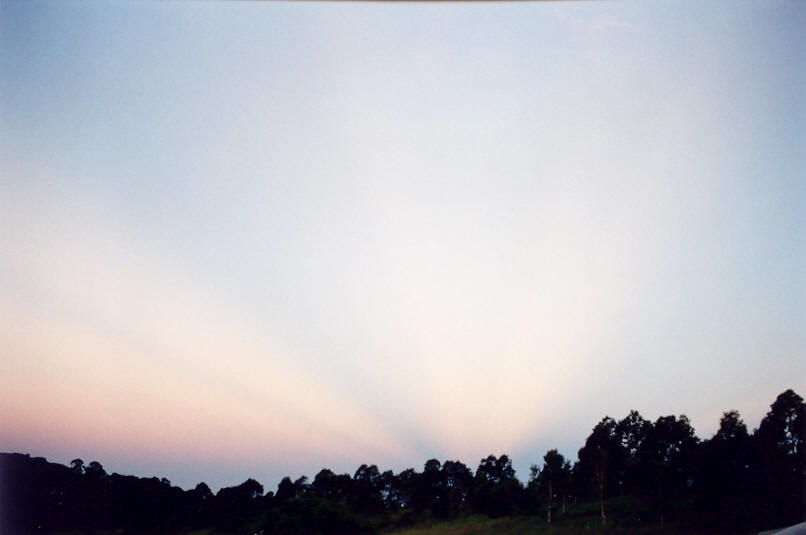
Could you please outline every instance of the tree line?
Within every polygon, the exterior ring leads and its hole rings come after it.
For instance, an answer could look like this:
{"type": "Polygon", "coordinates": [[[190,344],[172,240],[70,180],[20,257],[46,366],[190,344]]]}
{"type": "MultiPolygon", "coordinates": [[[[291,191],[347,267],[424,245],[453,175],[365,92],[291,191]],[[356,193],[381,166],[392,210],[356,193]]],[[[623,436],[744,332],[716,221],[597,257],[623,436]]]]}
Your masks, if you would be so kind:
{"type": "Polygon", "coordinates": [[[533,464],[526,485],[518,479],[507,454],[482,458],[474,471],[458,460],[427,460],[421,471],[410,468],[397,473],[362,464],[351,476],[323,469],[312,479],[284,477],[275,491],[266,491],[254,478],[214,493],[204,482],[186,491],[167,480],[106,473],[101,463],[74,459],[69,467],[19,453],[0,455],[0,533],[73,531],[77,530],[178,531],[193,528],[210,528],[223,533],[262,533],[266,535],[328,535],[369,534],[382,529],[474,514],[498,517],[515,514],[538,515],[546,523],[562,521],[573,507],[581,503],[594,503],[599,521],[647,525],[673,522],[699,529],[730,530],[760,529],[792,524],[805,519],[804,429],[806,425],[806,406],[800,396],[789,389],[778,396],[756,430],[750,433],[737,411],[724,412],[716,435],[706,441],[698,439],[687,416],[663,416],[652,422],[633,410],[621,420],[605,417],[593,427],[573,464],[555,449],[548,451],[540,463],[533,464]],[[620,497],[631,497],[628,508],[613,512],[610,505],[620,497]]]}

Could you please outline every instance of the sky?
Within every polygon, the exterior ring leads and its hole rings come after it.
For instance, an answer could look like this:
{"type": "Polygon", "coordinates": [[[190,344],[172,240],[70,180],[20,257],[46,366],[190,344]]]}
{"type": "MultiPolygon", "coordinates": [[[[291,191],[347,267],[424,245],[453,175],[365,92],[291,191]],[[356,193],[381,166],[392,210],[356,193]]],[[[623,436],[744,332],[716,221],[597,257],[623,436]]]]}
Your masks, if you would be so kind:
{"type": "Polygon", "coordinates": [[[351,474],[362,462],[393,470],[422,467],[426,459],[459,459],[474,469],[487,454],[509,454],[520,477],[552,447],[573,460],[593,426],[606,414],[619,419],[635,408],[646,418],[685,413],[702,439],[714,434],[723,411],[738,409],[752,430],[785,388],[806,395],[806,136],[806,3],[793,1],[396,3],[370,2],[75,2],[5,0],[0,7],[0,451],[20,451],[59,462],[100,460],[107,471],[168,478],[185,489],[205,480],[214,490],[254,477],[272,491],[284,475],[313,477],[322,467],[351,474]]]}

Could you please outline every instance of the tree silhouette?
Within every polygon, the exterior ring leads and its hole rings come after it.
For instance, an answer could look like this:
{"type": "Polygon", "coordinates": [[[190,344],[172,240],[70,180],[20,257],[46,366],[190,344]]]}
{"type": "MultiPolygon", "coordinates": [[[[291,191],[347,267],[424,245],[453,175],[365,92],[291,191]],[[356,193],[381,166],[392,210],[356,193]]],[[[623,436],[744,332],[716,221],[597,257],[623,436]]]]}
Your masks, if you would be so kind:
{"type": "Polygon", "coordinates": [[[652,429],[652,423],[642,417],[638,411],[632,410],[625,418],[618,422],[616,429],[616,436],[621,446],[623,455],[622,472],[620,477],[622,494],[636,493],[639,489],[640,477],[639,455],[652,429]]]}
{"type": "Polygon", "coordinates": [[[565,501],[569,489],[571,474],[571,468],[570,464],[556,449],[552,449],[545,454],[543,468],[537,472],[536,477],[537,486],[541,495],[546,497],[546,507],[547,523],[551,524],[551,509],[554,498],[559,497],[561,500],[562,513],[565,513],[565,501]]]}
{"type": "Polygon", "coordinates": [[[71,460],[71,467],[74,472],[80,475],[84,473],[84,463],[82,459],[78,458],[71,460]]]}
{"type": "Polygon", "coordinates": [[[804,471],[804,425],[806,425],[806,411],[802,398],[790,389],[777,396],[753,437],[759,457],[757,476],[763,484],[758,490],[757,500],[763,516],[771,518],[782,518],[786,522],[794,522],[804,518],[805,510],[803,489],[806,482],[806,471],[804,471]]]}
{"type": "Polygon", "coordinates": [[[376,515],[381,513],[385,510],[385,506],[381,492],[382,486],[381,475],[376,465],[367,466],[365,463],[356,470],[353,479],[352,491],[349,495],[348,504],[355,510],[368,515],[376,515]]]}
{"type": "Polygon", "coordinates": [[[619,481],[616,477],[623,462],[623,451],[616,432],[616,423],[611,417],[605,417],[595,426],[583,447],[578,451],[579,465],[577,472],[577,477],[589,481],[595,486],[602,524],[606,522],[605,500],[608,496],[611,490],[617,487],[619,481]]]}
{"type": "Polygon", "coordinates": [[[471,500],[474,509],[495,518],[513,513],[521,504],[523,500],[523,487],[516,477],[511,461],[507,455],[502,455],[497,458],[490,454],[487,458],[481,460],[472,483],[471,500]]]}
{"type": "Polygon", "coordinates": [[[703,444],[700,468],[697,477],[697,494],[701,515],[706,515],[708,524],[718,524],[721,528],[737,530],[749,522],[749,512],[752,504],[749,498],[751,491],[751,478],[750,467],[753,462],[750,439],[747,429],[738,412],[734,410],[723,413],[718,431],[710,440],[703,444]]]}
{"type": "Polygon", "coordinates": [[[441,482],[443,486],[441,503],[443,516],[454,517],[464,508],[468,498],[473,479],[473,475],[470,469],[461,462],[448,460],[442,465],[441,482]]]}
{"type": "Polygon", "coordinates": [[[93,476],[102,477],[107,475],[102,465],[97,461],[91,461],[85,469],[85,473],[93,476]]]}
{"type": "Polygon", "coordinates": [[[659,417],[651,428],[639,452],[640,460],[644,467],[644,475],[642,488],[644,496],[654,503],[662,526],[665,521],[665,503],[670,493],[678,493],[692,486],[696,460],[698,441],[688,419],[684,414],[678,418],[671,416],[659,417]]]}
{"type": "Polygon", "coordinates": [[[275,497],[280,502],[284,502],[289,501],[295,498],[297,494],[297,489],[294,484],[288,476],[286,476],[280,481],[275,497]]]}

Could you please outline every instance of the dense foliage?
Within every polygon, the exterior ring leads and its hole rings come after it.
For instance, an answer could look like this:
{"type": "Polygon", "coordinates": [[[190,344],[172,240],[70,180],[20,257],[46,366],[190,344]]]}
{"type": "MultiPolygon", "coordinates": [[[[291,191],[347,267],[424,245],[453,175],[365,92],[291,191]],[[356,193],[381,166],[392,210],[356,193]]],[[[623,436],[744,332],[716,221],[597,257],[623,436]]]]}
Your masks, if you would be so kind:
{"type": "Polygon", "coordinates": [[[806,409],[802,398],[789,389],[777,397],[757,430],[750,434],[737,411],[725,412],[714,437],[700,442],[686,416],[664,416],[651,423],[634,410],[619,422],[606,416],[592,430],[573,465],[554,449],[547,452],[541,465],[533,465],[528,485],[517,479],[508,455],[483,458],[474,473],[460,461],[428,459],[422,471],[382,472],[374,465],[361,465],[352,476],[323,469],[312,480],[283,478],[276,491],[264,493],[263,485],[252,479],[214,494],[204,482],[186,491],[163,479],[107,474],[100,463],[74,459],[69,467],[21,454],[0,454],[0,533],[71,531],[75,530],[178,531],[194,528],[211,528],[218,532],[311,535],[371,533],[385,527],[412,525],[435,519],[448,519],[473,513],[495,518],[516,514],[542,515],[546,522],[563,518],[570,505],[590,501],[603,523],[625,518],[640,523],[682,522],[693,527],[728,530],[775,527],[804,520],[804,433],[806,409]],[[633,504],[630,510],[609,511],[608,503],[633,504]],[[615,497],[632,497],[619,502],[615,497]]]}

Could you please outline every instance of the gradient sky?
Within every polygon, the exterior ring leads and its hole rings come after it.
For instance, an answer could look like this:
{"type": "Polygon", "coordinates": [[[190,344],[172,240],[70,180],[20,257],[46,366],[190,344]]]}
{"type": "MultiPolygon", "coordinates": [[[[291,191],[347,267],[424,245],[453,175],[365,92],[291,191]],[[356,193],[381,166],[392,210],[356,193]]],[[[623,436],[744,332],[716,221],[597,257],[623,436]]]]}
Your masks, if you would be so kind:
{"type": "Polygon", "coordinates": [[[398,471],[432,458],[462,460],[474,469],[486,454],[509,453],[522,479],[550,447],[574,459],[590,430],[605,414],[621,419],[633,407],[647,417],[686,413],[700,437],[711,437],[724,410],[738,409],[752,428],[786,387],[806,395],[806,135],[806,3],[791,1],[425,3],[251,2],[5,2],[0,15],[0,451],[21,451],[59,462],[99,460],[109,472],[164,476],[185,488],[205,480],[215,489],[254,477],[272,490],[283,475],[313,477],[321,467],[352,473],[363,461],[398,471]]]}

